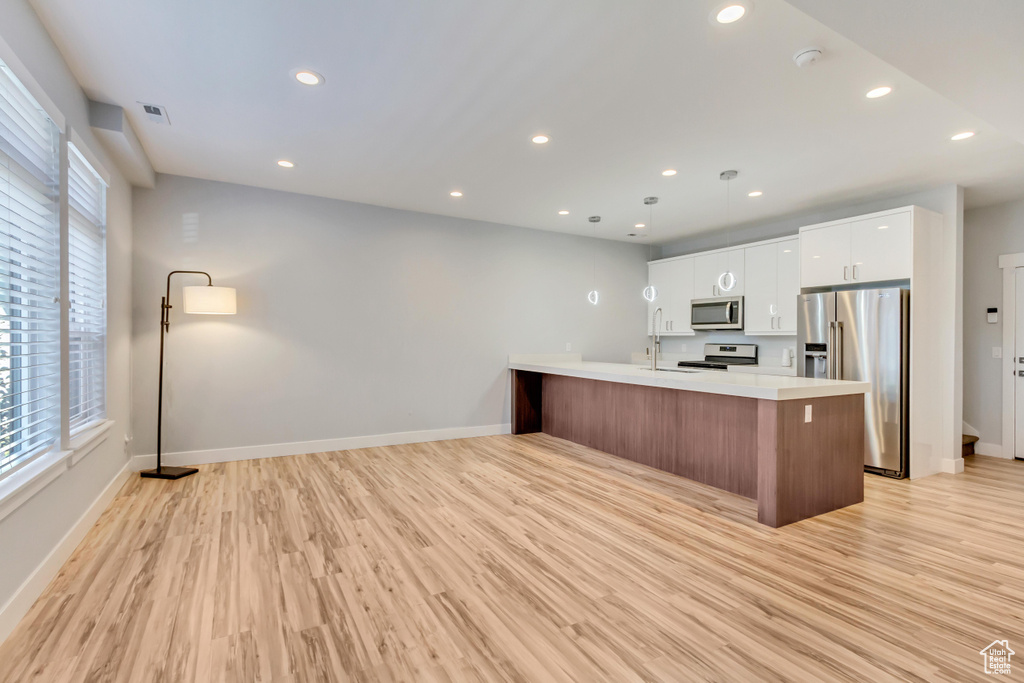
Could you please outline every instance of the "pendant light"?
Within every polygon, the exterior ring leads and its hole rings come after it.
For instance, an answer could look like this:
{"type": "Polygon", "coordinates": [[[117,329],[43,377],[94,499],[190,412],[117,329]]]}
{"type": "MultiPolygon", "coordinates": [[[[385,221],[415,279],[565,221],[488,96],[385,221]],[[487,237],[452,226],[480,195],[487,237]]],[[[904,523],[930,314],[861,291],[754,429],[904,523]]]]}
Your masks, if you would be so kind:
{"type": "MultiPolygon", "coordinates": [[[[727,170],[720,173],[720,180],[726,181],[726,211],[727,233],[727,247],[731,250],[732,242],[732,226],[730,220],[731,181],[738,176],[737,170],[727,170]]],[[[727,266],[726,270],[720,274],[717,283],[720,290],[726,292],[732,291],[737,286],[737,279],[735,275],[727,266]]]]}
{"type": "Polygon", "coordinates": [[[599,293],[597,289],[597,256],[598,252],[597,233],[597,225],[601,220],[601,216],[592,216],[588,219],[593,226],[594,246],[593,277],[593,289],[587,294],[587,298],[590,303],[596,306],[599,301],[599,293]]]}
{"type": "MultiPolygon", "coordinates": [[[[653,206],[658,202],[658,198],[653,196],[644,198],[644,204],[648,206],[649,210],[648,230],[649,256],[649,263],[652,259],[653,239],[653,206]]],[[[648,283],[642,293],[644,299],[649,302],[654,302],[658,296],[658,291],[656,287],[650,280],[650,268],[648,268],[648,283]]]]}

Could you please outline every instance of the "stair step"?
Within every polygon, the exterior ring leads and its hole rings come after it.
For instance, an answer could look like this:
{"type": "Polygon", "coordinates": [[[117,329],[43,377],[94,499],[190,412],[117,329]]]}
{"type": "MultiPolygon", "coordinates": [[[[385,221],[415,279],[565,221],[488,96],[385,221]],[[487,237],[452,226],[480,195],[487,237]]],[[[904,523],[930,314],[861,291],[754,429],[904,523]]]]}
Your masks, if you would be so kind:
{"type": "Polygon", "coordinates": [[[976,454],[975,453],[975,443],[979,442],[979,437],[965,434],[966,435],[962,435],[962,456],[964,457],[976,454]]]}

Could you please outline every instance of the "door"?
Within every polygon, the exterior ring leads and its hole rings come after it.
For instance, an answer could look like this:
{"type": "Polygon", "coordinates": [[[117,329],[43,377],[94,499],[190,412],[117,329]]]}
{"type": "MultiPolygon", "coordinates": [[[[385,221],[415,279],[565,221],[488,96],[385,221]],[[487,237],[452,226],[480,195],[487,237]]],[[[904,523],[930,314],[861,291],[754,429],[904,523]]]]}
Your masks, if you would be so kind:
{"type": "Polygon", "coordinates": [[[671,261],[668,276],[668,285],[671,292],[670,297],[670,302],[665,310],[665,314],[667,318],[667,334],[691,334],[690,321],[690,302],[693,297],[694,281],[694,260],[690,258],[671,261]]]}
{"type": "Polygon", "coordinates": [[[801,287],[831,286],[851,281],[850,267],[851,261],[851,224],[845,223],[826,227],[803,231],[800,236],[801,242],[800,256],[801,260],[801,287]]]}
{"type": "Polygon", "coordinates": [[[772,333],[776,331],[778,314],[779,252],[777,244],[769,244],[746,248],[745,253],[745,279],[749,284],[749,291],[744,300],[744,331],[748,334],[772,333]]]}
{"type": "Polygon", "coordinates": [[[877,282],[911,278],[911,268],[912,218],[910,212],[901,213],[852,222],[851,230],[851,269],[849,274],[852,281],[861,282],[877,282]]]}
{"type": "Polygon", "coordinates": [[[1015,334],[1015,360],[1014,369],[1016,373],[1015,384],[1015,457],[1024,459],[1024,268],[1015,268],[1015,317],[1016,321],[1015,334]]]}
{"type": "Polygon", "coordinates": [[[835,320],[836,295],[832,292],[800,295],[797,302],[798,316],[797,372],[800,377],[830,378],[828,349],[830,324],[835,320]]]}
{"type": "MultiPolygon", "coordinates": [[[[776,330],[786,333],[795,334],[797,330],[797,303],[800,292],[799,249],[799,239],[795,239],[778,243],[777,263],[778,283],[777,311],[776,330]]],[[[747,288],[752,293],[754,286],[747,288]]]]}
{"type": "Polygon", "coordinates": [[[836,348],[832,350],[839,362],[839,379],[871,382],[871,389],[865,396],[865,465],[877,469],[903,473],[904,469],[904,367],[905,330],[903,320],[905,291],[897,288],[845,291],[836,293],[836,348]]]}
{"type": "Polygon", "coordinates": [[[721,271],[719,253],[697,255],[694,259],[694,291],[693,298],[698,299],[712,298],[718,296],[717,280],[721,271]]]}

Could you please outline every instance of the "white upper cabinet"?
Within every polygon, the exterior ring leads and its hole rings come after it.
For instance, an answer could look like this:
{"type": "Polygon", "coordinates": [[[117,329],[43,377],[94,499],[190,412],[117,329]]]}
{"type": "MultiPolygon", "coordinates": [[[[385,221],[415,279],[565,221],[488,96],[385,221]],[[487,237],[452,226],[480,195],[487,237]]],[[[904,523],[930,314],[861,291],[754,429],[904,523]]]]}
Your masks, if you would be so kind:
{"type": "Polygon", "coordinates": [[[816,287],[907,279],[911,277],[912,265],[912,215],[910,209],[819,227],[813,226],[801,229],[801,287],[816,287]]]}
{"type": "Polygon", "coordinates": [[[912,257],[912,220],[910,212],[853,221],[851,229],[851,277],[855,282],[868,282],[906,279],[911,277],[912,257]]]}
{"type": "Polygon", "coordinates": [[[796,310],[799,291],[799,272],[798,267],[799,239],[782,241],[745,248],[745,268],[746,290],[744,313],[745,321],[744,328],[745,334],[793,334],[796,330],[796,310]]]}
{"type": "Polygon", "coordinates": [[[694,271],[695,281],[693,298],[698,299],[743,296],[745,287],[745,277],[744,248],[738,248],[730,250],[698,255],[694,257],[694,271]],[[735,283],[731,290],[724,290],[721,286],[720,279],[724,273],[731,273],[735,279],[735,283]]]}
{"type": "Polygon", "coordinates": [[[843,223],[826,227],[811,229],[801,232],[801,286],[806,287],[828,286],[849,281],[851,261],[850,223],[843,223]]]}
{"type": "Polygon", "coordinates": [[[694,258],[683,258],[649,264],[649,276],[652,284],[657,288],[658,296],[656,300],[648,303],[648,315],[647,332],[650,336],[654,310],[662,307],[661,325],[658,334],[667,335],[689,335],[693,333],[690,327],[690,301],[693,297],[694,277],[694,258]]]}
{"type": "Polygon", "coordinates": [[[776,331],[793,334],[797,332],[797,314],[800,291],[800,273],[799,266],[800,240],[797,238],[778,243],[778,319],[776,323],[776,331]]]}

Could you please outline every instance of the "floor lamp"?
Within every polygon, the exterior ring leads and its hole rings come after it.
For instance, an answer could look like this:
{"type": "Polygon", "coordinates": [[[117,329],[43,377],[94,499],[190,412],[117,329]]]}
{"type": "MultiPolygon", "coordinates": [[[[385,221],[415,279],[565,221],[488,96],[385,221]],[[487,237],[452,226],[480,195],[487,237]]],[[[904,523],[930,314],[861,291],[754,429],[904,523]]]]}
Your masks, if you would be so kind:
{"type": "Polygon", "coordinates": [[[231,315],[236,314],[236,289],[226,287],[213,287],[211,275],[202,271],[173,271],[168,274],[166,294],[161,301],[161,327],[158,396],[157,455],[157,468],[140,471],[140,475],[145,478],[176,479],[198,472],[198,468],[162,466],[162,404],[165,336],[169,328],[170,304],[170,285],[172,276],[176,274],[189,274],[204,275],[208,281],[207,286],[191,286],[183,287],[183,309],[186,314],[231,315]]]}

